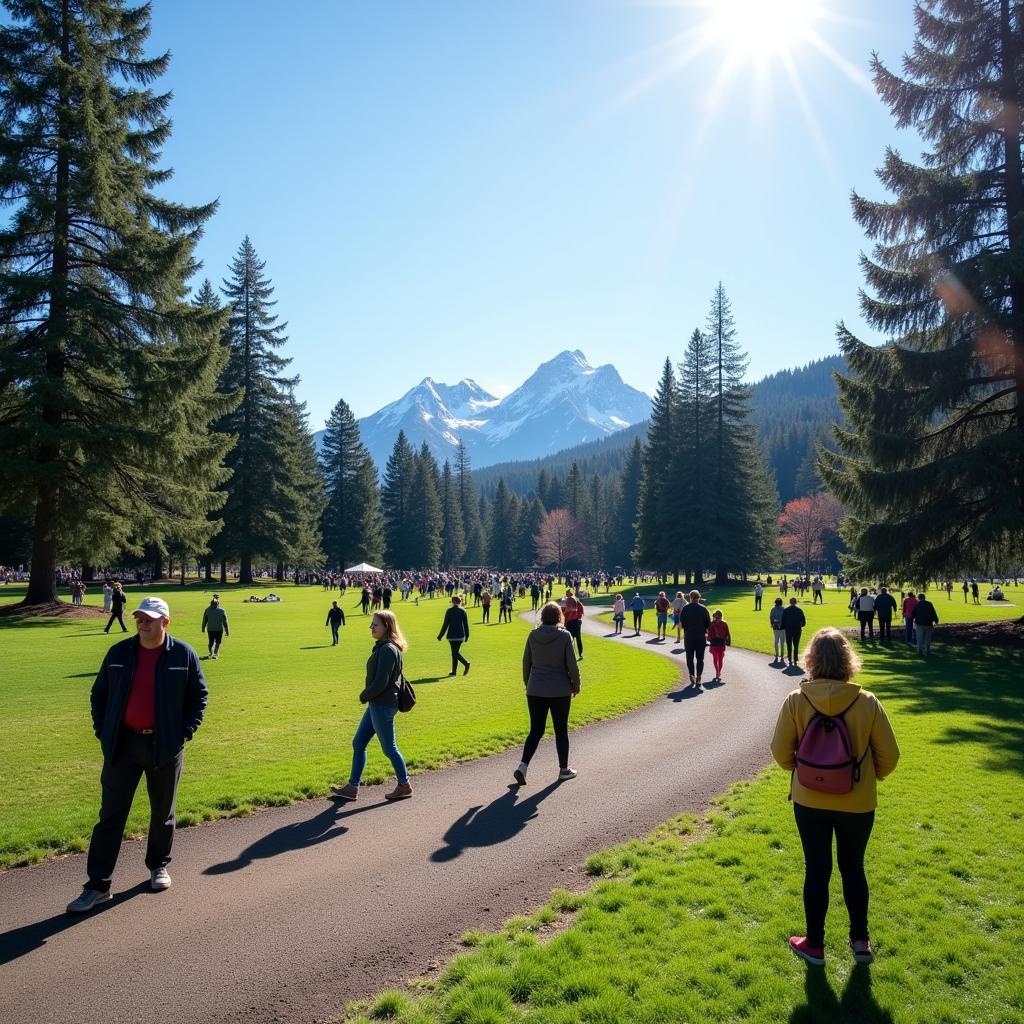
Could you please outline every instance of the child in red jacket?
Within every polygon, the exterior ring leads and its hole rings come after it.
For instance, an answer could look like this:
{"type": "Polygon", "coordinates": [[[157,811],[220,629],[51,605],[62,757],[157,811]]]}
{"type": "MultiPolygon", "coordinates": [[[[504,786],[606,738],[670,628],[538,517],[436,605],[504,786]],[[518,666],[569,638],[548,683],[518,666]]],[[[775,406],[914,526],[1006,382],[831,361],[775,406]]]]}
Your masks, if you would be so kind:
{"type": "Polygon", "coordinates": [[[712,621],[707,631],[711,655],[715,671],[715,682],[720,684],[723,664],[727,645],[731,645],[731,635],[728,625],[725,621],[720,610],[716,610],[713,614],[712,621]]]}

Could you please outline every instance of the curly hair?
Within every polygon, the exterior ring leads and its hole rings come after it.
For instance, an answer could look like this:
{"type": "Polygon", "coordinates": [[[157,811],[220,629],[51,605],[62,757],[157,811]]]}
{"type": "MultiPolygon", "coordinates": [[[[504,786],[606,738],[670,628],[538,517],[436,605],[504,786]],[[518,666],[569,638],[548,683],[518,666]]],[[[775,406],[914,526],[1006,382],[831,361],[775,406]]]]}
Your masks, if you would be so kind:
{"type": "Polygon", "coordinates": [[[834,627],[827,627],[816,631],[804,651],[802,661],[809,678],[814,679],[823,678],[848,682],[859,672],[862,666],[861,660],[844,634],[834,627]]]}

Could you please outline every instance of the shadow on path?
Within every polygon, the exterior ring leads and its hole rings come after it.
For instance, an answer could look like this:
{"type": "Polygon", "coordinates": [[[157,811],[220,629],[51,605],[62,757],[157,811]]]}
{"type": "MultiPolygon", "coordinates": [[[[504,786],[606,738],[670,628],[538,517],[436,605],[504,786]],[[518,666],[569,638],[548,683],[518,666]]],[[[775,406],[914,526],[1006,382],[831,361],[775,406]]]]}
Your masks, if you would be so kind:
{"type": "Polygon", "coordinates": [[[870,968],[864,965],[854,965],[840,999],[836,996],[823,969],[814,967],[808,967],[805,977],[806,1003],[794,1009],[789,1018],[789,1024],[820,1024],[823,1020],[833,1024],[894,1024],[894,1019],[889,1011],[880,1006],[873,995],[870,968]]]}
{"type": "Polygon", "coordinates": [[[511,783],[506,793],[486,806],[478,805],[470,808],[448,828],[443,838],[445,844],[429,856],[431,861],[442,862],[456,859],[466,848],[492,846],[509,840],[519,833],[529,821],[537,816],[539,804],[561,784],[557,780],[523,800],[518,799],[521,787],[511,783]]]}
{"type": "Polygon", "coordinates": [[[688,685],[680,689],[666,694],[666,698],[678,703],[682,701],[692,699],[700,696],[704,690],[688,685]]]}
{"type": "Polygon", "coordinates": [[[385,806],[384,800],[356,807],[344,804],[333,803],[312,818],[286,825],[258,839],[231,860],[208,866],[202,873],[206,875],[220,875],[243,869],[256,862],[301,849],[305,849],[336,838],[350,831],[346,826],[339,824],[340,820],[360,813],[385,806]]]}
{"type": "MultiPolygon", "coordinates": [[[[96,909],[85,914],[71,915],[63,911],[43,920],[8,931],[0,934],[0,965],[6,964],[44,945],[51,937],[100,914],[108,913],[136,896],[150,892],[148,879],[129,889],[114,894],[109,902],[98,905],[96,909]]],[[[69,899],[78,894],[68,893],[69,899]]]]}

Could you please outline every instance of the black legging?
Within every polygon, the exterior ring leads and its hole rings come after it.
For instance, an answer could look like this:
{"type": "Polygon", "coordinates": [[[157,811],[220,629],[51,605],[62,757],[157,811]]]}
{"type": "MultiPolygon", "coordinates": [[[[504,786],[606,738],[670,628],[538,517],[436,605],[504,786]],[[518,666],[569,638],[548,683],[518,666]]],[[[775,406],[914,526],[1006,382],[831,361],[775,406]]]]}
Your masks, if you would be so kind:
{"type": "Polygon", "coordinates": [[[460,640],[449,641],[451,650],[452,662],[451,672],[454,674],[457,670],[458,663],[468,667],[469,663],[467,659],[460,654],[460,649],[464,641],[460,640]]]}
{"type": "Polygon", "coordinates": [[[799,655],[799,645],[802,630],[798,629],[792,631],[786,630],[786,636],[787,656],[790,661],[797,662],[799,655]]]}
{"type": "Polygon", "coordinates": [[[583,645],[581,631],[581,619],[574,619],[566,622],[565,626],[567,630],[574,639],[576,644],[579,656],[583,656],[583,645]]]}
{"type": "Polygon", "coordinates": [[[692,638],[684,636],[685,655],[688,673],[691,675],[702,676],[706,644],[704,637],[692,638]]]}
{"type": "Polygon", "coordinates": [[[874,819],[874,811],[859,813],[825,810],[794,804],[795,817],[805,857],[805,878],[803,891],[808,945],[817,948],[824,947],[825,921],[829,903],[829,883],[832,871],[832,835],[836,840],[836,859],[842,878],[843,895],[850,919],[850,938],[857,940],[869,939],[868,912],[869,892],[864,867],[864,856],[874,819]]]}
{"type": "Polygon", "coordinates": [[[633,610],[633,625],[636,632],[640,632],[643,614],[643,610],[633,610]]]}
{"type": "Polygon", "coordinates": [[[568,721],[571,704],[571,697],[544,697],[527,695],[527,699],[530,717],[530,731],[524,745],[522,759],[524,763],[529,764],[545,731],[547,718],[549,710],[551,715],[560,770],[564,770],[568,765],[569,746],[568,721]]]}

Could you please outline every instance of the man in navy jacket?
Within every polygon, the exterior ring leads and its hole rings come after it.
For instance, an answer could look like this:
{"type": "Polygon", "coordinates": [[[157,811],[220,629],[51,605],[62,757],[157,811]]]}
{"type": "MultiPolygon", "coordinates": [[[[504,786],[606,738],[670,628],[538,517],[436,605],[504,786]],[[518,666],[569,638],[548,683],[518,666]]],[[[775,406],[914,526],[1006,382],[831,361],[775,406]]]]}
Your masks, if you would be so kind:
{"type": "Polygon", "coordinates": [[[107,653],[91,690],[92,723],[103,753],[100,817],[92,835],[87,862],[88,880],[81,894],[67,906],[68,913],[83,913],[110,898],[110,886],[125,827],[139,781],[145,775],[152,808],[146,856],[153,891],[166,890],[172,882],[167,871],[174,836],[176,793],[183,763],[184,745],[201,725],[207,701],[207,689],[196,651],[167,632],[169,608],[161,598],[145,597],[133,613],[138,635],[113,646],[107,653]]]}

